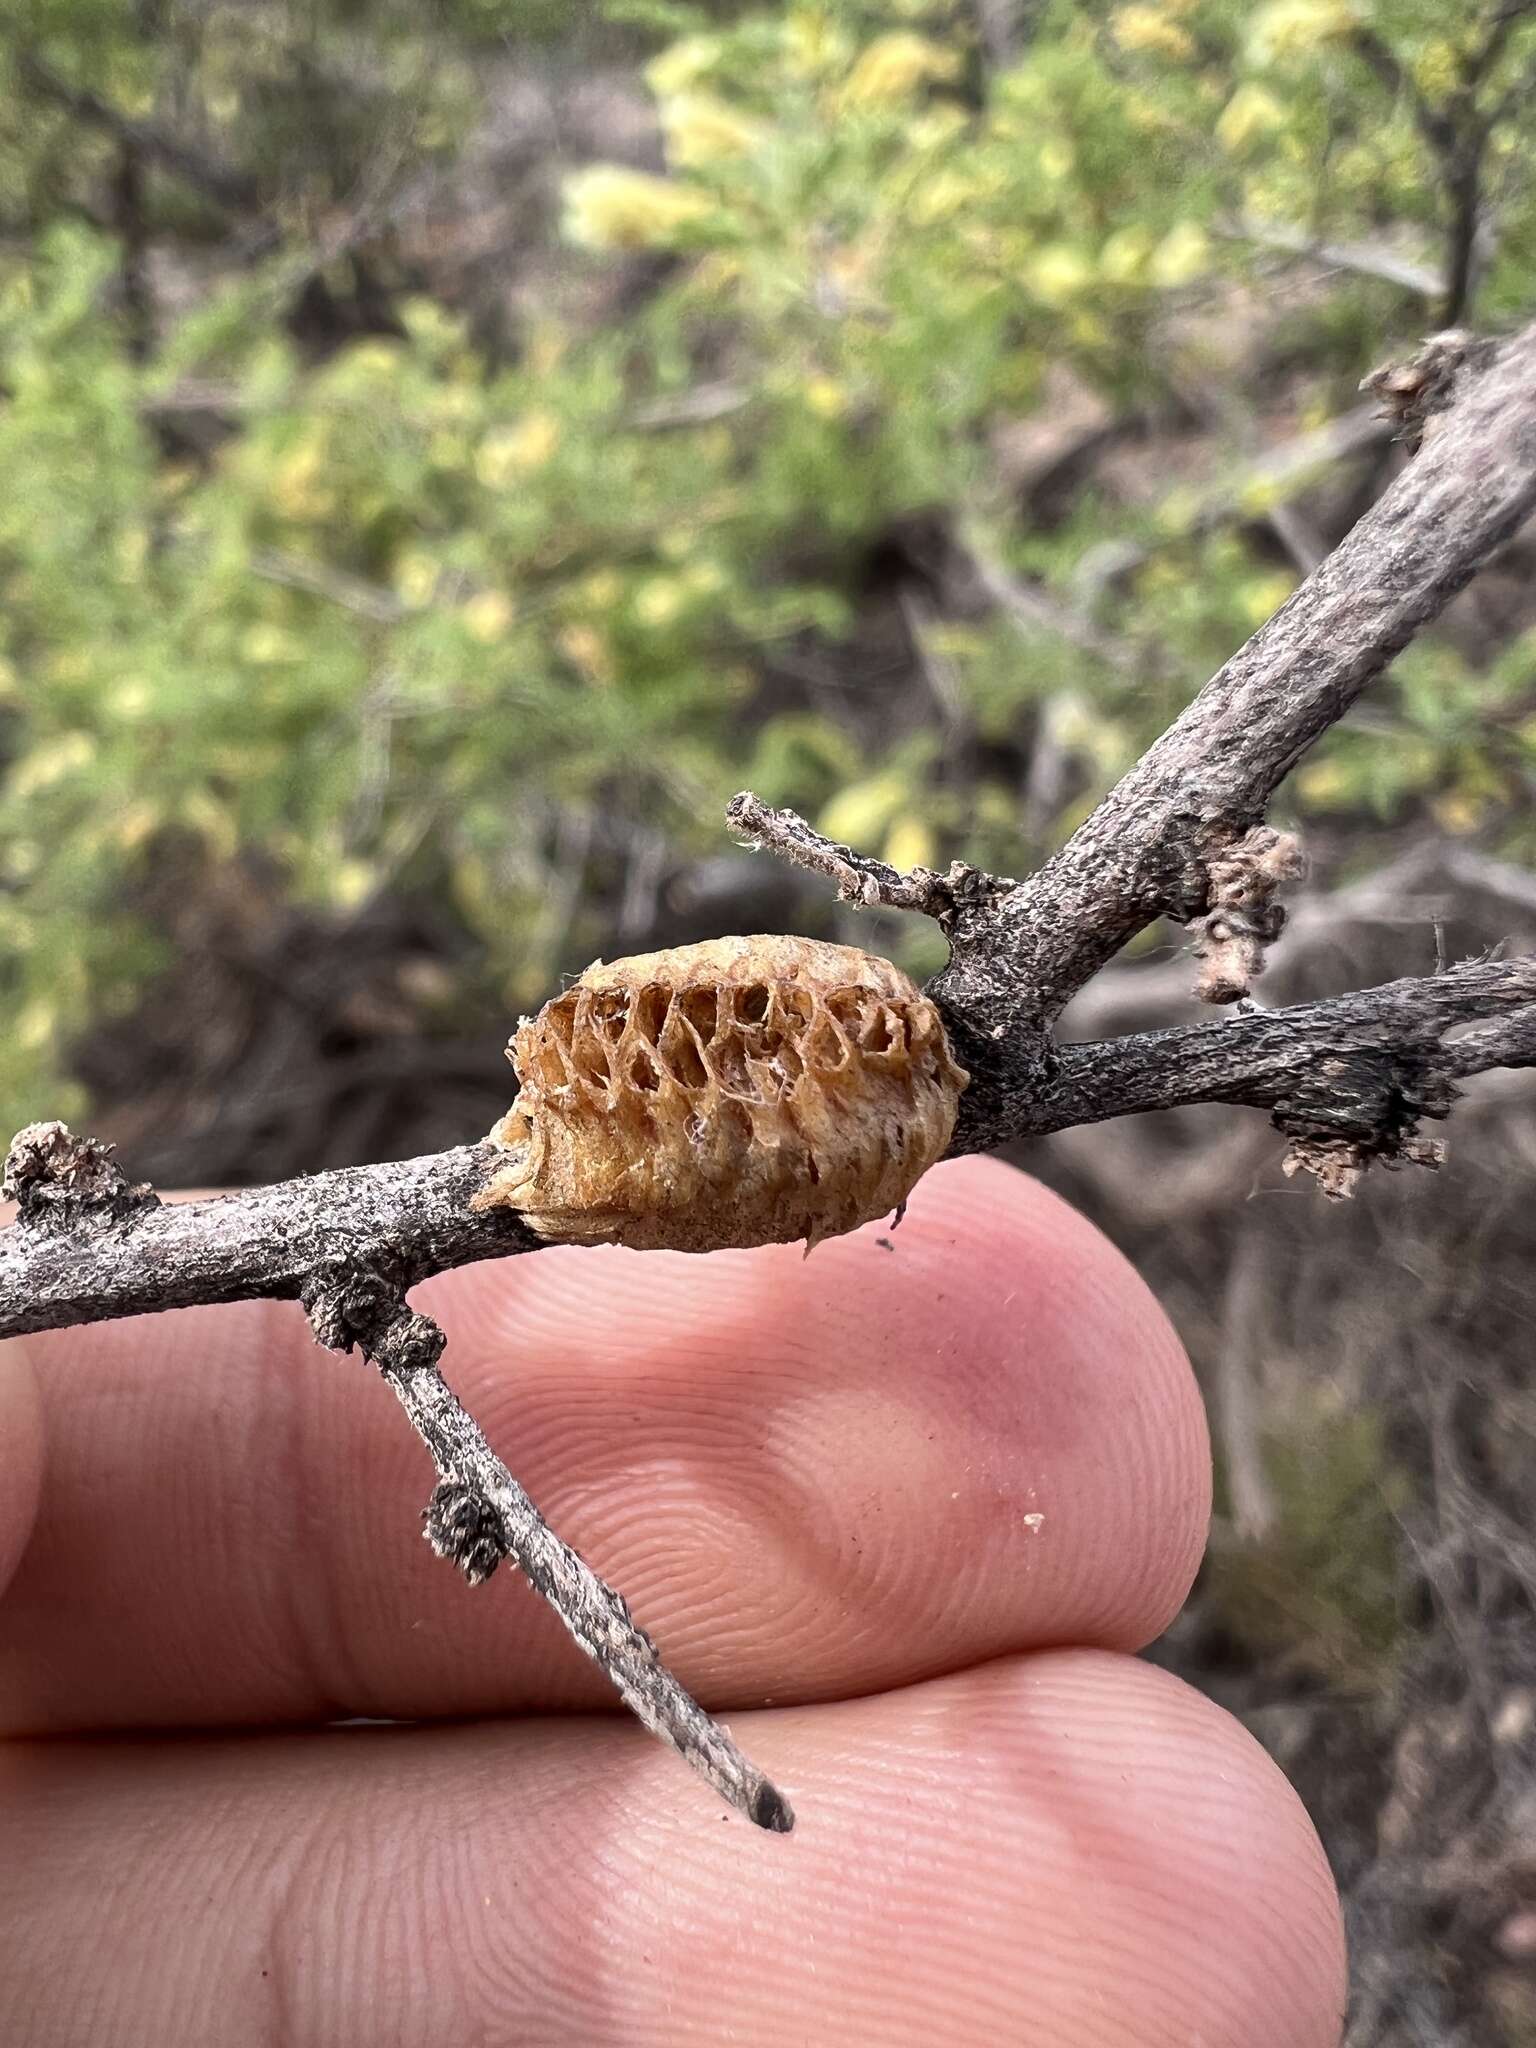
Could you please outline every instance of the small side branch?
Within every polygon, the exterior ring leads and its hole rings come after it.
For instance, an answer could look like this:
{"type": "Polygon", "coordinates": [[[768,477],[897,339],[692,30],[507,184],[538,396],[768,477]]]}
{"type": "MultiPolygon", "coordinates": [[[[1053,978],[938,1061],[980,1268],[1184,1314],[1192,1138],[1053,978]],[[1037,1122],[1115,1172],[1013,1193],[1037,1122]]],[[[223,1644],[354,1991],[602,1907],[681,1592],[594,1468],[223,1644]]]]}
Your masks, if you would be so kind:
{"type": "Polygon", "coordinates": [[[473,1585],[491,1576],[502,1557],[511,1557],[529,1583],[552,1607],[579,1646],[600,1665],[641,1724],[671,1746],[734,1807],[764,1829],[787,1833],[794,1825],[789,1803],[675,1679],[623,1600],[553,1531],[441,1376],[438,1366],[446,1339],[437,1324],[409,1307],[397,1283],[366,1266],[344,1261],[315,1274],[305,1288],[305,1304],[319,1342],[344,1352],[356,1345],[377,1364],[433,1459],[439,1478],[425,1514],[425,1536],[437,1554],[456,1564],[473,1585]]]}
{"type": "Polygon", "coordinates": [[[726,811],[727,824],[737,836],[758,849],[769,850],[791,864],[833,881],[840,899],[868,907],[927,914],[947,930],[963,909],[994,903],[1017,885],[1009,879],[992,876],[959,861],[943,875],[920,866],[906,873],[820,834],[793,810],[770,808],[746,790],[732,798],[726,811]]]}

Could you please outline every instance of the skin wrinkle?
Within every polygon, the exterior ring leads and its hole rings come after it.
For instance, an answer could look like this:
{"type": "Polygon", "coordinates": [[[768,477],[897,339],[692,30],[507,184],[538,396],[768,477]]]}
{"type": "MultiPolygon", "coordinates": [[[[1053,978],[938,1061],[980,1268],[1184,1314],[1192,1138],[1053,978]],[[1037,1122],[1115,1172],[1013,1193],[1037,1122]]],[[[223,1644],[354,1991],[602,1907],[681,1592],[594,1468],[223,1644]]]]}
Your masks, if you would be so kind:
{"type": "MultiPolygon", "coordinates": [[[[1092,2048],[1330,2048],[1341,1992],[1341,1947],[1320,1850],[1280,1773],[1231,1720],[1167,1675],[1110,1652],[1058,1651],[1011,1659],[881,1699],[745,1717],[739,1730],[816,1818],[815,1832],[768,1844],[711,1805],[633,1730],[553,1724],[302,1736],[84,1752],[106,1856],[126,1873],[127,1923],[81,1953],[70,1979],[76,2014],[99,2001],[104,1956],[120,1947],[144,1957],[132,2007],[119,2005],[103,2033],[118,2048],[216,2036],[228,2048],[435,2048],[446,2039],[623,2048],[717,2039],[727,2015],[740,2042],[782,2043],[789,2012],[807,2040],[1092,2048]],[[200,1911],[205,1997],[194,2009],[164,1975],[200,1911]]],[[[25,1958],[38,1883],[74,1927],[100,1880],[91,1844],[53,1831],[34,1788],[32,1810],[16,1816],[31,1884],[13,1858],[0,1865],[0,1938],[25,1958]]],[[[74,2048],[72,2029],[28,2035],[29,2048],[74,2048]]]]}
{"type": "MultiPolygon", "coordinates": [[[[281,1496],[278,1507],[300,1551],[325,1555],[325,1517],[335,1490],[334,1463],[316,1456],[325,1440],[318,1419],[315,1356],[304,1357],[288,1334],[295,1305],[270,1301],[261,1305],[270,1333],[265,1355],[280,1367],[253,1375],[262,1416],[252,1433],[255,1440],[282,1446],[275,1473],[281,1496]]],[[[286,1646],[279,1640],[274,1649],[291,1660],[301,1690],[313,1702],[308,1719],[343,1716],[367,1697],[361,1664],[351,1648],[352,1615],[358,1600],[333,1572],[296,1570],[281,1573],[279,1603],[286,1622],[286,1646]]]]}
{"type": "MultiPolygon", "coordinates": [[[[948,1801],[925,1829],[920,1816],[927,1776],[914,1768],[913,1753],[923,1745],[926,1725],[929,1734],[952,1714],[957,1724],[953,1740],[944,1746],[951,1760],[965,1759],[961,1813],[991,1806],[997,1797],[987,1778],[986,1736],[992,1732],[985,1714],[979,1721],[968,1715],[962,1723],[953,1706],[946,1712],[941,1702],[955,1697],[948,1686],[923,1687],[921,1696],[931,1702],[925,1714],[921,1708],[904,1727],[904,1735],[876,1754],[881,1774],[888,1782],[885,1796],[861,1801],[856,1813],[867,1816],[882,1811],[887,1804],[896,1803],[906,1808],[894,1817],[910,1851],[915,1851],[925,1899],[935,1885],[934,1868],[955,1836],[955,1812],[948,1801]]],[[[1049,1862],[1052,1824],[1043,1837],[1037,1831],[1026,1845],[1013,1833],[1000,1853],[1009,1862],[1037,1866],[1049,1862]]],[[[968,2039],[989,2040],[1017,2037],[999,2031],[1012,2010],[1006,1998],[995,2011],[986,2008],[972,2013],[968,2039]]],[[[1085,1705],[1082,1686],[1073,1687],[1067,1727],[1074,1732],[1093,1716],[1091,1697],[1085,1705]]],[[[915,1987],[905,1985],[904,2014],[913,2008],[925,2014],[924,2022],[913,2037],[925,2040],[944,2037],[928,2026],[925,2006],[914,2005],[915,1987]]],[[[885,2038],[882,2032],[857,2024],[844,2012],[842,2038],[858,2039],[885,2038]]],[[[1144,2012],[1138,2008],[1137,2030],[1129,2036],[1140,2044],[1154,2038],[1182,2042],[1185,2037],[1176,2026],[1154,2036],[1139,2031],[1144,2012]]],[[[1015,1730],[1015,1746],[1024,1771],[1038,1747],[1038,1739],[1019,1741],[1015,1730]]],[[[1119,1731],[1122,1744],[1129,1738],[1131,1749],[1121,1748],[1119,1762],[1134,1754],[1134,1729],[1119,1731]]],[[[1056,1867],[1043,1904],[1061,1889],[1061,1870],[1056,1867]]],[[[952,1979],[946,1977],[941,1994],[945,2006],[953,1999],[952,1979]]],[[[1075,1923],[1065,1950],[1070,1954],[1082,1931],[1075,1923]]],[[[1246,2028],[1234,2037],[1250,2048],[1255,2035],[1246,2028]]],[[[1097,1886],[1084,1886],[1083,1897],[1096,1898],[1097,1886]]],[[[1038,2036],[1031,2030],[1020,2036],[1034,2041],[1038,2036]]],[[[954,1970],[954,1958],[945,1958],[950,1971],[954,1970]]],[[[1100,2035],[1083,2036],[1097,2044],[1100,2035]]],[[[1038,1981],[1038,1972],[1032,1972],[1031,1983],[1038,1981]]]]}
{"type": "MultiPolygon", "coordinates": [[[[860,1567],[867,1564],[857,1555],[860,1542],[852,1530],[836,1544],[815,1544],[815,1532],[832,1520],[821,1513],[821,1485],[817,1485],[811,1499],[800,1499],[793,1517],[782,1513],[769,1517],[765,1527],[772,1531],[787,1524],[804,1532],[806,1548],[821,1548],[827,1564],[825,1578],[840,1611],[858,1613],[865,1574],[860,1567]]],[[[808,1423],[803,1415],[795,1415],[795,1437],[809,1439],[815,1445],[826,1437],[816,1416],[808,1423]]],[[[871,1397],[884,1412],[888,1435],[891,1428],[891,1417],[901,1414],[901,1406],[894,1400],[887,1385],[871,1397]]],[[[782,1446],[789,1433],[787,1418],[774,1433],[774,1449],[778,1454],[778,1463],[787,1478],[791,1457],[782,1446]]],[[[931,1484],[911,1489],[917,1498],[938,1501],[948,1498],[948,1487],[940,1487],[940,1475],[934,1473],[931,1484]]],[[[839,1395],[837,1387],[818,1384],[813,1397],[819,1408],[829,1401],[847,1400],[849,1395],[839,1395]]],[[[849,1455],[858,1456],[866,1430],[835,1432],[850,1448],[849,1455]]],[[[852,1476],[845,1461],[838,1469],[836,1484],[845,1493],[852,1491],[852,1476]]],[[[676,1412],[680,1417],[679,1437],[690,1441],[690,1413],[684,1406],[676,1412]]],[[[979,1571],[987,1569],[975,1556],[974,1548],[961,1548],[961,1555],[979,1571]]],[[[911,1458],[888,1457],[884,1468],[911,1468],[911,1458]]],[[[587,1533],[583,1535],[589,1547],[600,1551],[600,1535],[587,1533]]],[[[707,1470],[711,1461],[708,1453],[700,1459],[700,1470],[707,1470]]],[[[887,1381],[896,1374],[887,1355],[887,1381]]],[[[568,1461],[579,1468],[591,1460],[576,1458],[568,1461]]],[[[562,1505],[561,1514],[569,1527],[569,1507],[562,1505]]],[[[931,1505],[925,1509],[931,1523],[937,1510],[931,1505]]],[[[883,1498],[883,1489],[877,1485],[874,1489],[874,1497],[883,1498]]],[[[947,1589],[946,1601],[952,1609],[952,1589],[947,1589]]],[[[810,1471],[816,1467],[806,1460],[810,1471]]],[[[631,1591],[637,1591],[637,1585],[631,1585],[631,1591]]],[[[894,1598],[890,1606],[898,1606],[894,1598]]],[[[699,1478],[695,1485],[703,1485],[699,1478]]]]}
{"type": "MultiPolygon", "coordinates": [[[[694,1642],[715,1667],[730,1663],[741,1645],[759,1644],[770,1625],[780,1656],[792,1661],[802,1639],[810,1646],[825,1636],[824,1618],[812,1588],[768,1570],[784,1520],[778,1477],[770,1461],[740,1456],[741,1410],[721,1407],[706,1372],[708,1353],[700,1353],[700,1371],[690,1380],[646,1376],[652,1418],[664,1414],[668,1436],[689,1447],[686,1454],[635,1458],[632,1441],[611,1431],[617,1404],[583,1387],[571,1418],[573,1382],[563,1378],[540,1387],[536,1418],[510,1419],[517,1392],[512,1387],[504,1440],[538,1444],[539,1462],[561,1476],[542,1496],[558,1526],[592,1559],[623,1557],[622,1586],[633,1610],[670,1656],[679,1642],[694,1642]],[[743,1556],[756,1555],[756,1579],[769,1587],[769,1598],[743,1605],[740,1588],[743,1556]],[[729,1498],[701,1481],[727,1465],[733,1474],[729,1498]]],[[[556,1686],[569,1657],[557,1638],[551,1663],[556,1686]]],[[[495,1392],[472,1400],[494,1414],[495,1392]]]]}

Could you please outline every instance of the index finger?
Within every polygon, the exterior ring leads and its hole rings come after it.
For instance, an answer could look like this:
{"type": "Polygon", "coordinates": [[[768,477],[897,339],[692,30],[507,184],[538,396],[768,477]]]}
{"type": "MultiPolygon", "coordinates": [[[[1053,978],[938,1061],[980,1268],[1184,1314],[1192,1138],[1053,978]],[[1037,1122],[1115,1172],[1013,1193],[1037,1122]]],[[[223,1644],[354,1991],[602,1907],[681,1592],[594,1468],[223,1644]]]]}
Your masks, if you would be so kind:
{"type": "MultiPolygon", "coordinates": [[[[1084,1220],[1011,1168],[969,1160],[930,1173],[897,1231],[876,1225],[802,1256],[791,1246],[705,1256],[558,1249],[440,1278],[417,1295],[449,1332],[445,1371],[555,1526],[622,1592],[685,1684],[713,1707],[852,1696],[1048,1642],[1136,1648],[1164,1625],[1184,1595],[1202,1545],[1210,1486],[1203,1416],[1178,1340],[1130,1268],[1084,1220]]],[[[609,1703],[605,1682],[520,1582],[465,1588],[414,1535],[433,1474],[388,1392],[370,1370],[318,1351],[293,1304],[260,1304],[158,1317],[34,1340],[48,1456],[34,1537],[0,1612],[0,1726],[13,1730],[480,1713],[609,1703]]]]}

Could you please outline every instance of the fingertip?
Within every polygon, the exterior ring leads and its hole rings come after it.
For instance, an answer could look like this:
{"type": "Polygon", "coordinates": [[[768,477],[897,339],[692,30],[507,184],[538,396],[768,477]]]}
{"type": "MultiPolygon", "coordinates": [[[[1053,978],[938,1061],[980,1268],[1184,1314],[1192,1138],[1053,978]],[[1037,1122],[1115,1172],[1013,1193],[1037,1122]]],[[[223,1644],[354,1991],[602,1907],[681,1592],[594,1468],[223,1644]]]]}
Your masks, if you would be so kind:
{"type": "MultiPolygon", "coordinates": [[[[905,1929],[903,2012],[940,2007],[955,1985],[985,1986],[996,2024],[964,2038],[1001,2038],[1005,2012],[1022,2039],[1052,2044],[1201,2042],[1209,2048],[1338,2048],[1348,1981],[1343,1923],[1336,1885],[1314,1826],[1286,1777],[1242,1725],[1189,1685],[1139,1660],[1100,1650],[1064,1649],[1011,1658],[827,1713],[800,1709],[742,1724],[754,1755],[789,1787],[802,1817],[796,1849],[756,1859],[765,1920],[810,1912],[839,1929],[838,1953],[877,1969],[884,1929],[905,1929]],[[873,1895],[868,1917],[847,1902],[853,1872],[873,1895]]],[[[732,1878],[724,1856],[699,1882],[728,1889],[732,1878]]]]}
{"type": "MultiPolygon", "coordinates": [[[[879,1563],[902,1562],[901,1599],[914,1619],[941,1603],[967,1639],[1000,1648],[1062,1640],[1135,1650],[1163,1630],[1184,1601],[1203,1552],[1211,1504],[1210,1448],[1202,1402],[1181,1342],[1142,1279],[1102,1233],[1053,1193],[1010,1165],[978,1157],[942,1163],[919,1182],[904,1215],[822,1243],[807,1259],[798,1245],[698,1255],[565,1248],[444,1277],[422,1292],[445,1325],[480,1419],[536,1451],[543,1431],[529,1404],[545,1399],[559,1408],[562,1428],[596,1401],[666,1418],[666,1453],[655,1494],[696,1437],[692,1502],[731,1482],[783,1490],[787,1473],[819,1507],[823,1533],[846,1524],[835,1570],[846,1588],[879,1563]],[[909,1517],[922,1532],[919,1556],[909,1556],[893,1532],[909,1517]]],[[[645,1465],[645,1428],[628,1436],[625,1459],[645,1465]]],[[[593,1443],[584,1460],[589,1476],[607,1454],[593,1443]]]]}
{"type": "MultiPolygon", "coordinates": [[[[1057,1397],[1076,1406],[1097,1439],[1095,1498],[1108,1510],[1084,1531],[1079,1565],[1110,1595],[1097,1621],[1075,1630],[1070,1640],[1135,1651],[1164,1631],[1183,1605],[1205,1552],[1212,1504],[1211,1444],[1204,1403],[1185,1348],[1169,1317],[1135,1267],[1088,1218],[1030,1176],[997,1160],[953,1161],[950,1199],[977,1219],[977,1236],[1010,1277],[1011,1286],[993,1290],[1025,1324],[1057,1397]]],[[[1049,1409],[1037,1407],[1037,1427],[1049,1425],[1049,1409]]]]}
{"type": "Polygon", "coordinates": [[[0,1591],[9,1583],[31,1536],[41,1496],[44,1452],[42,1405],[31,1357],[20,1340],[0,1344],[0,1591]]]}

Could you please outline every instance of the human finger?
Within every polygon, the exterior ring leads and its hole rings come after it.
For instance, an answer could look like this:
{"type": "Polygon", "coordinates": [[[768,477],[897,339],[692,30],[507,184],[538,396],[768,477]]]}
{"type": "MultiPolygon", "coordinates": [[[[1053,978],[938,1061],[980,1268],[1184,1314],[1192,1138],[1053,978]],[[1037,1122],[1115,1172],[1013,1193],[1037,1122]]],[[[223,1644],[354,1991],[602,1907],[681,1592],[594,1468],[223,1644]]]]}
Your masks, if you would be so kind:
{"type": "Polygon", "coordinates": [[[1058,1650],[1004,1661],[877,1698],[742,1716],[736,1731],[790,1789],[801,1819],[792,1837],[765,1836],[726,1811],[639,1732],[597,1720],[158,1743],[19,1745],[0,1781],[8,1853],[0,1868],[0,2034],[39,2048],[217,2039],[226,2048],[438,2048],[472,2039],[540,2048],[736,2043],[1025,2044],[1037,2048],[1335,2048],[1343,2003],[1338,1905],[1316,1837],[1280,1773],[1232,1720],[1178,1682],[1132,1658],[1058,1650]]]}
{"type": "MultiPolygon", "coordinates": [[[[1181,1600],[1201,1550],[1208,1502],[1208,1457],[1200,1405],[1178,1341],[1134,1272],[1087,1223],[1027,1178],[995,1163],[961,1162],[928,1175],[898,1230],[874,1226],[803,1256],[792,1246],[706,1257],[558,1249],[442,1277],[418,1296],[449,1332],[448,1375],[548,1517],[625,1595],[684,1682],[717,1707],[875,1690],[1024,1646],[1070,1640],[1133,1648],[1161,1628],[1181,1600]]],[[[35,1344],[47,1436],[47,1480],[33,1541],[0,1613],[0,1725],[15,1730],[482,1712],[607,1703],[605,1682],[510,1571],[484,1589],[464,1587],[413,1535],[433,1475],[386,1387],[366,1368],[317,1350],[293,1304],[254,1304],[65,1332],[35,1344]]]]}

